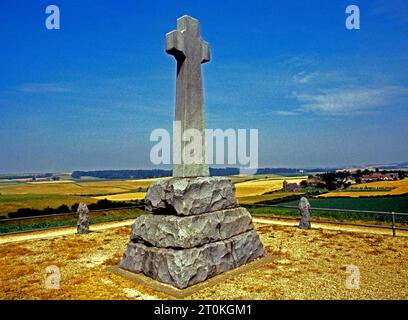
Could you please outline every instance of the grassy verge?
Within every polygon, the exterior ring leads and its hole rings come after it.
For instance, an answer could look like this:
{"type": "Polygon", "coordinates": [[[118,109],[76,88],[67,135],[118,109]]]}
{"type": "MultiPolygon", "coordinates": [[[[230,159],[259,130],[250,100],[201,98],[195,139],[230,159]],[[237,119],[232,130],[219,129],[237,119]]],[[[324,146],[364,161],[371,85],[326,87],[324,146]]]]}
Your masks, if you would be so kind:
{"type": "MultiPolygon", "coordinates": [[[[36,218],[34,217],[26,220],[22,220],[20,223],[16,222],[9,222],[0,224],[0,233],[7,233],[19,231],[37,230],[54,227],[64,227],[75,226],[77,222],[77,218],[72,215],[67,215],[67,216],[40,218],[36,218]]],[[[136,209],[119,209],[121,210],[116,210],[92,213],[90,213],[90,220],[91,224],[135,218],[146,213],[142,210],[136,209]]]]}
{"type": "MultiPolygon", "coordinates": [[[[369,222],[372,224],[384,225],[385,224],[390,225],[392,222],[392,218],[390,215],[370,214],[342,212],[329,212],[316,210],[312,210],[312,219],[321,220],[331,220],[352,222],[369,222]]],[[[289,209],[269,207],[258,207],[246,206],[250,213],[253,214],[269,215],[272,217],[300,217],[299,212],[295,209],[289,209]]],[[[408,216],[395,216],[396,225],[405,226],[408,224],[408,216]]]]}

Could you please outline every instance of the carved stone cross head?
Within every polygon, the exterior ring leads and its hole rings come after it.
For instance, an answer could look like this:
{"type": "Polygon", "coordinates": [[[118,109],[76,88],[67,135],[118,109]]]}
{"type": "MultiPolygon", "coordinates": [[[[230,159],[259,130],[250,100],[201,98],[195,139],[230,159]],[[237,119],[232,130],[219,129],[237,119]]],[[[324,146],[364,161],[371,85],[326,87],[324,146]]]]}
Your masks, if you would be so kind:
{"type": "Polygon", "coordinates": [[[203,63],[210,61],[210,51],[209,44],[201,39],[200,32],[199,21],[189,16],[185,15],[177,20],[177,29],[166,34],[166,52],[174,56],[178,61],[182,61],[187,58],[192,60],[192,62],[203,63]]]}

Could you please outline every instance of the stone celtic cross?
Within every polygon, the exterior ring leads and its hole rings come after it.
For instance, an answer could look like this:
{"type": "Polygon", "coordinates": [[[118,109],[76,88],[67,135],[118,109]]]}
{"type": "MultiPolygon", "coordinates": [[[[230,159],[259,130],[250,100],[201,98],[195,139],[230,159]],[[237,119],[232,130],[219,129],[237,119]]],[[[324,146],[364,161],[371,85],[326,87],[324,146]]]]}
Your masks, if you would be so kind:
{"type": "Polygon", "coordinates": [[[201,39],[199,25],[199,21],[189,16],[183,16],[177,20],[177,29],[166,34],[166,52],[174,56],[177,62],[176,101],[175,119],[180,125],[181,138],[186,129],[195,129],[202,135],[200,140],[192,139],[192,141],[181,141],[180,145],[172,147],[180,149],[174,151],[181,155],[184,151],[187,144],[191,144],[188,148],[198,155],[198,160],[193,163],[185,163],[182,156],[178,163],[173,163],[173,177],[186,177],[209,176],[209,170],[208,165],[205,160],[206,149],[205,144],[205,117],[203,101],[203,94],[201,68],[201,64],[210,61],[210,51],[209,44],[201,39]]]}
{"type": "MultiPolygon", "coordinates": [[[[239,207],[234,185],[230,179],[225,177],[208,177],[208,165],[204,162],[191,164],[186,156],[187,161],[173,165],[173,178],[156,180],[149,187],[144,200],[146,211],[153,213],[139,217],[132,226],[130,240],[118,268],[134,273],[142,273],[158,281],[180,289],[190,286],[264,256],[265,251],[252,222],[252,216],[245,208],[239,207]]],[[[198,21],[188,16],[184,16],[177,20],[177,30],[166,34],[166,51],[177,59],[177,66],[176,121],[180,124],[185,133],[193,131],[203,134],[205,129],[201,69],[201,64],[209,60],[209,45],[200,38],[198,21]]],[[[190,145],[193,140],[186,142],[186,149],[190,150],[190,145]]],[[[201,157],[204,161],[204,151],[201,157]]],[[[121,269],[117,274],[123,274],[121,269]]]]}

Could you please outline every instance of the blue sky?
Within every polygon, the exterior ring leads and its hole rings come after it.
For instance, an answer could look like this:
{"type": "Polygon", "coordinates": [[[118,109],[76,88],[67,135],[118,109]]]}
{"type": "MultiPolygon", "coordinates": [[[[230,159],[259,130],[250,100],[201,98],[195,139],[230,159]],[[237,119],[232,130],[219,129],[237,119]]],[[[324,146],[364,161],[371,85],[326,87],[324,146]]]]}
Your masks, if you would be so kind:
{"type": "Polygon", "coordinates": [[[149,151],[154,144],[148,140],[151,130],[162,127],[170,129],[174,113],[175,79],[175,60],[164,52],[165,33],[174,29],[177,17],[187,14],[200,20],[202,37],[211,44],[212,60],[203,66],[207,128],[259,128],[259,166],[276,167],[286,166],[307,167],[407,161],[408,152],[408,2],[404,0],[340,1],[235,1],[178,1],[174,0],[136,1],[91,1],[69,0],[41,1],[17,0],[0,3],[0,115],[0,172],[63,171],[97,169],[150,168],[149,151]],[[345,26],[345,8],[350,4],[359,5],[361,12],[361,30],[347,30],[345,26]],[[50,4],[58,5],[61,11],[61,30],[45,29],[45,7],[50,4]]]}

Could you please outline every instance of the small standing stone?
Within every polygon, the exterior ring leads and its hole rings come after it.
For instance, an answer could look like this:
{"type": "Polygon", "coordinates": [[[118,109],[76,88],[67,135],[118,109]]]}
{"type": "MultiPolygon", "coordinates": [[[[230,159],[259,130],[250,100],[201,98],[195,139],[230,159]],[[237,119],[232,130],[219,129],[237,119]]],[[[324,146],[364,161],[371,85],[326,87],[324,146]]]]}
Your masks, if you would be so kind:
{"type": "Polygon", "coordinates": [[[309,202],[306,197],[301,197],[300,201],[299,202],[298,208],[300,212],[301,216],[299,227],[303,229],[310,229],[311,225],[310,224],[310,217],[311,219],[310,210],[311,207],[309,202]]]}
{"type": "Polygon", "coordinates": [[[84,234],[89,233],[89,223],[90,225],[89,218],[89,210],[86,204],[84,203],[80,203],[77,210],[78,214],[77,229],[77,233],[80,234],[84,234]]]}

